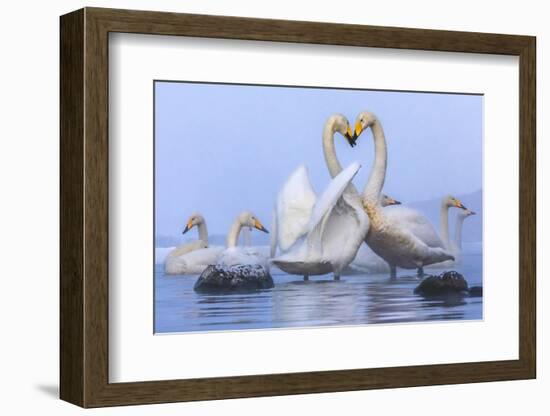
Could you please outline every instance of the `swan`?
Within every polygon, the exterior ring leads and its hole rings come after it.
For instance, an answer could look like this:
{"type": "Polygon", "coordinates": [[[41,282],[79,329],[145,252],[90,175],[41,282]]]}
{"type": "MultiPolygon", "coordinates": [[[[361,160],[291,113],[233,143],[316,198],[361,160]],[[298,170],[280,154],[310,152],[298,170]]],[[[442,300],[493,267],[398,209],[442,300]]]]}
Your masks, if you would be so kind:
{"type": "MultiPolygon", "coordinates": [[[[306,235],[309,222],[315,204],[317,200],[317,196],[312,186],[305,166],[299,166],[288,178],[279,194],[274,207],[272,229],[274,230],[271,240],[271,257],[275,257],[278,247],[282,253],[287,252],[298,240],[306,235]]],[[[340,114],[334,114],[329,117],[325,123],[322,135],[322,143],[325,161],[332,179],[343,170],[336,156],[334,138],[335,132],[338,132],[347,139],[349,144],[352,144],[352,132],[349,122],[346,117],[340,114]]],[[[359,195],[356,189],[351,185],[350,191],[359,195]]]]}
{"type": "Polygon", "coordinates": [[[251,211],[242,211],[235,219],[231,226],[226,239],[226,249],[221,252],[218,257],[216,263],[218,266],[227,267],[238,265],[257,264],[263,266],[267,271],[268,267],[267,258],[256,248],[251,246],[239,247],[238,242],[241,231],[246,227],[250,229],[254,228],[265,233],[270,233],[261,223],[259,219],[251,211]]]}
{"type": "MultiPolygon", "coordinates": [[[[389,266],[383,259],[373,252],[371,248],[366,243],[361,245],[352,263],[346,268],[345,272],[346,274],[367,273],[381,273],[389,271],[389,266]]],[[[401,202],[385,194],[382,193],[380,203],[383,208],[388,207],[393,207],[401,204],[401,202]]]]}
{"type": "Polygon", "coordinates": [[[459,217],[461,212],[469,211],[462,203],[459,199],[449,195],[443,198],[441,203],[440,218],[440,223],[441,237],[447,249],[452,249],[452,243],[450,239],[449,232],[449,224],[448,214],[449,208],[454,207],[459,208],[459,217]]]}
{"type": "Polygon", "coordinates": [[[463,209],[465,210],[461,210],[457,213],[455,225],[455,232],[453,241],[450,244],[451,250],[455,258],[455,262],[458,263],[461,261],[462,249],[462,233],[463,223],[465,219],[477,213],[468,209],[463,209]]]}
{"type": "MultiPolygon", "coordinates": [[[[305,166],[299,166],[286,182],[278,196],[273,215],[273,233],[271,243],[271,257],[275,258],[278,247],[283,254],[287,254],[291,249],[296,249],[297,241],[305,239],[308,233],[314,209],[317,202],[317,195],[313,189],[305,166]]],[[[333,179],[342,172],[342,167],[336,156],[334,138],[336,132],[340,133],[353,146],[351,127],[346,117],[340,114],[333,114],[327,120],[323,128],[322,142],[324,157],[330,175],[333,179]]],[[[310,275],[324,274],[331,271],[332,263],[339,263],[335,261],[331,262],[328,258],[318,259],[323,265],[316,264],[315,254],[308,255],[307,250],[301,254],[303,258],[293,257],[292,262],[288,256],[272,260],[272,263],[289,273],[303,275],[306,281],[310,275]]],[[[351,203],[352,211],[360,208],[360,196],[350,180],[342,191],[346,191],[347,206],[351,203]]],[[[338,279],[342,268],[338,264],[334,278],[338,279]]],[[[365,219],[362,214],[358,214],[357,223],[362,223],[365,219]]],[[[338,184],[334,184],[333,189],[338,188],[338,184]]],[[[338,200],[338,196],[333,200],[335,204],[338,200]]],[[[352,244],[349,249],[354,250],[352,244]]],[[[329,193],[326,197],[330,199],[329,193]]]]}
{"type": "MultiPolygon", "coordinates": [[[[389,221],[401,228],[409,231],[430,247],[444,249],[454,255],[449,239],[449,228],[448,221],[449,209],[454,207],[463,210],[467,210],[461,201],[453,196],[449,195],[442,198],[440,209],[440,234],[438,235],[431,223],[423,214],[416,210],[409,207],[403,206],[395,207],[385,211],[386,217],[389,221]]],[[[424,272],[422,266],[418,270],[418,275],[423,276],[424,272]]]]}
{"type": "Polygon", "coordinates": [[[182,233],[185,234],[195,226],[198,228],[199,239],[193,242],[184,244],[171,251],[167,256],[164,264],[165,274],[170,275],[180,275],[199,274],[209,265],[215,263],[219,255],[222,251],[224,247],[210,247],[208,243],[208,233],[205,218],[197,212],[190,216],[182,233]]]}
{"type": "Polygon", "coordinates": [[[391,277],[396,277],[396,267],[408,269],[417,269],[430,264],[437,263],[454,258],[449,251],[440,247],[431,247],[409,230],[400,226],[389,219],[380,203],[380,197],[385,179],[387,164],[387,147],[382,125],[376,116],[369,112],[361,112],[356,119],[354,135],[352,141],[356,141],[363,131],[370,127],[373,133],[375,149],[375,159],[366,185],[363,191],[362,202],[370,220],[370,227],[365,240],[372,250],[389,264],[391,277]]]}
{"type": "Polygon", "coordinates": [[[244,246],[251,246],[252,244],[251,228],[249,227],[243,227],[241,231],[240,237],[241,245],[244,246]]]}
{"type": "MultiPolygon", "coordinates": [[[[288,234],[282,236],[283,245],[294,237],[301,238],[291,245],[287,252],[271,260],[271,263],[287,273],[303,275],[305,281],[312,275],[320,275],[333,272],[335,280],[339,280],[342,271],[354,258],[369,228],[369,219],[362,207],[359,195],[352,187],[351,182],[360,168],[359,163],[353,163],[331,180],[331,182],[317,200],[308,180],[306,180],[308,193],[305,197],[308,201],[311,212],[309,218],[306,210],[299,212],[296,218],[304,222],[298,225],[305,225],[305,236],[301,234],[302,228],[291,228],[288,234]]],[[[290,184],[286,184],[279,196],[277,205],[285,207],[285,202],[293,203],[286,191],[293,191],[296,180],[307,178],[307,171],[301,166],[291,177],[290,184]]]]}
{"type": "Polygon", "coordinates": [[[268,234],[268,231],[254,214],[248,211],[243,211],[237,216],[232,225],[227,236],[227,247],[219,255],[215,265],[208,266],[201,274],[194,286],[195,292],[218,292],[264,289],[273,287],[273,281],[269,271],[267,259],[263,254],[253,247],[237,247],[239,236],[243,227],[254,228],[268,234]]]}
{"type": "Polygon", "coordinates": [[[380,200],[380,205],[384,208],[390,206],[400,205],[403,204],[399,201],[385,194],[382,194],[380,200]]]}

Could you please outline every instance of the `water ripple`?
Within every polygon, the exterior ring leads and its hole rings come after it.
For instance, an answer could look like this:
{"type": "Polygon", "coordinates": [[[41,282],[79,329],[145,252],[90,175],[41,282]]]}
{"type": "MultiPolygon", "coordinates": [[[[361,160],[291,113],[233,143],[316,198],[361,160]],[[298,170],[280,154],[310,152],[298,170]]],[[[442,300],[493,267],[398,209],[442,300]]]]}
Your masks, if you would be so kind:
{"type": "MultiPolygon", "coordinates": [[[[413,290],[420,280],[415,276],[403,272],[395,281],[384,275],[363,275],[343,276],[341,281],[335,281],[326,276],[303,281],[300,277],[274,273],[275,288],[248,294],[236,294],[214,295],[196,294],[192,288],[198,276],[165,276],[161,266],[155,271],[155,332],[173,332],[202,331],[342,325],[383,324],[406,322],[421,322],[443,320],[482,319],[482,298],[458,298],[449,300],[427,300],[413,294],[413,290]]],[[[465,260],[466,267],[456,269],[463,273],[471,285],[482,285],[481,255],[473,255],[465,260]]]]}

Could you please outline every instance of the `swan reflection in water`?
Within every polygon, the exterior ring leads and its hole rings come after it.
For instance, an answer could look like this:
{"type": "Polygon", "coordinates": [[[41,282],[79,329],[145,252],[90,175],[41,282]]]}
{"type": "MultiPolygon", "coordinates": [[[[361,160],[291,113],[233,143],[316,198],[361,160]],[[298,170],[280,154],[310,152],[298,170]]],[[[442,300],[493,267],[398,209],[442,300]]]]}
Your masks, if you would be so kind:
{"type": "MultiPolygon", "coordinates": [[[[397,280],[390,279],[387,274],[342,276],[342,281],[333,281],[331,275],[316,277],[304,283],[301,276],[293,276],[271,269],[275,285],[273,289],[250,293],[215,295],[199,295],[192,290],[195,279],[182,276],[164,277],[162,267],[157,267],[156,284],[155,332],[219,331],[252,329],[383,324],[406,322],[421,322],[447,320],[482,320],[482,298],[426,299],[412,293],[419,281],[413,271],[403,272],[397,280]]],[[[465,254],[463,265],[455,268],[468,276],[471,285],[481,285],[481,253],[465,254]]]]}

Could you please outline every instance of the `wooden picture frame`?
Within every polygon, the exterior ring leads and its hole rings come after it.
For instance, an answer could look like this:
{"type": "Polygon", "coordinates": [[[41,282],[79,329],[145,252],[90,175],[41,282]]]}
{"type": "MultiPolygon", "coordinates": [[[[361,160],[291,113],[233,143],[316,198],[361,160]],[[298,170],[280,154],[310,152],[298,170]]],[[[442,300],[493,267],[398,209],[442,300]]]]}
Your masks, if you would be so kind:
{"type": "Polygon", "coordinates": [[[536,145],[535,141],[536,117],[535,75],[536,71],[536,41],[534,37],[524,36],[336,24],[92,8],[86,8],[62,16],[60,20],[60,62],[61,72],[60,111],[61,159],[60,332],[60,395],[62,399],[83,407],[91,407],[344,391],[536,378],[536,145]],[[108,377],[108,222],[108,36],[110,32],[305,43],[472,53],[514,55],[519,57],[520,173],[519,359],[515,360],[348,370],[124,383],[110,383],[108,377]]]}

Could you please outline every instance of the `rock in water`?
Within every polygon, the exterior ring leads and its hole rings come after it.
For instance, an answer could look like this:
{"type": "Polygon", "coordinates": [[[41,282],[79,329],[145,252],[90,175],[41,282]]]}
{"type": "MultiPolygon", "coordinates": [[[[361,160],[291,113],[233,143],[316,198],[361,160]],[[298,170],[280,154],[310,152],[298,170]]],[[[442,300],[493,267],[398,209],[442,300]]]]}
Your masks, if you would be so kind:
{"type": "Polygon", "coordinates": [[[200,293],[215,293],[242,292],[273,288],[274,286],[273,280],[269,272],[262,265],[244,265],[226,266],[210,265],[201,274],[194,286],[194,291],[200,293]]]}
{"type": "Polygon", "coordinates": [[[424,296],[436,296],[459,295],[468,293],[468,284],[464,277],[459,273],[455,271],[443,272],[438,276],[431,276],[427,277],[415,288],[414,293],[424,296]]]}
{"type": "Polygon", "coordinates": [[[481,286],[472,286],[474,287],[470,287],[469,292],[470,296],[473,297],[482,297],[483,295],[483,290],[481,286]]]}

